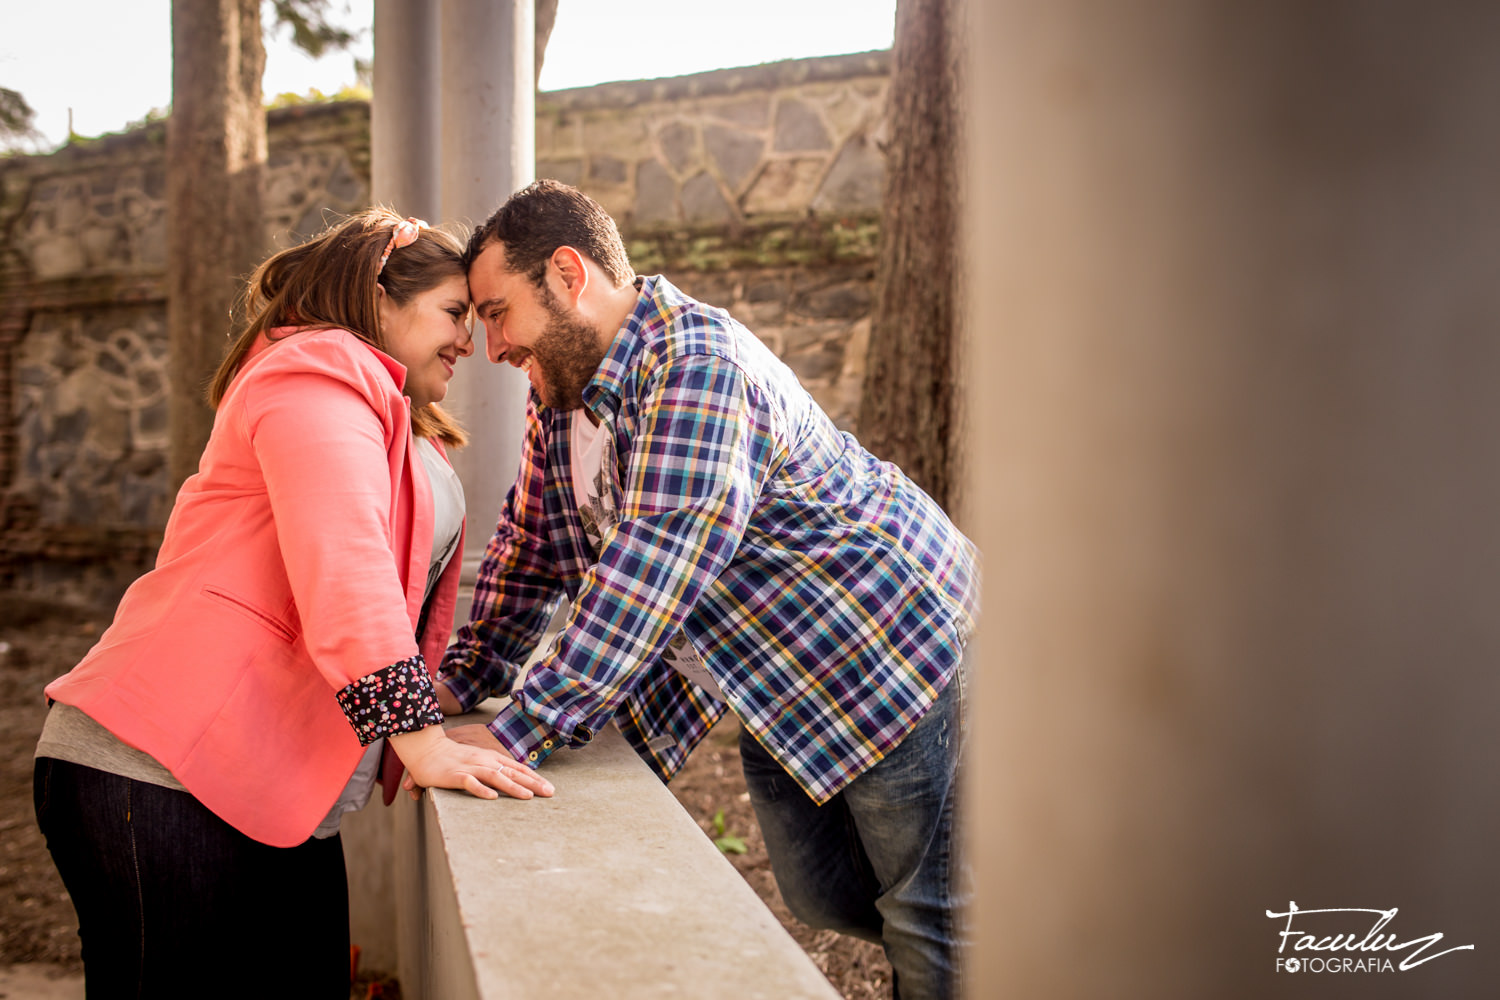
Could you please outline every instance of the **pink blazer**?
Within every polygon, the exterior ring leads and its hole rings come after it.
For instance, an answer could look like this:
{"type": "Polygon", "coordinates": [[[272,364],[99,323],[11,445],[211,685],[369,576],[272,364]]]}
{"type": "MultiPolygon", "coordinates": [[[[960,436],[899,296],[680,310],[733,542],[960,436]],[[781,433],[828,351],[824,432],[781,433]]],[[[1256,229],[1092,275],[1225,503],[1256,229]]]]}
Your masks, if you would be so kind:
{"type": "MultiPolygon", "coordinates": [[[[406,372],[398,363],[344,330],[276,331],[286,338],[256,346],[221,402],[198,472],[182,485],[155,566],[127,590],[110,627],[79,665],[47,687],[48,696],[82,710],[128,744],[151,754],[211,810],[248,836],[274,846],[294,846],[308,837],[335,801],[362,755],[361,745],[334,696],[341,688],[420,652],[414,635],[422,604],[433,531],[433,498],[421,461],[409,445],[409,401],[399,392],[406,372]]],[[[454,558],[438,583],[419,649],[434,672],[451,631],[461,560],[454,558]]]]}

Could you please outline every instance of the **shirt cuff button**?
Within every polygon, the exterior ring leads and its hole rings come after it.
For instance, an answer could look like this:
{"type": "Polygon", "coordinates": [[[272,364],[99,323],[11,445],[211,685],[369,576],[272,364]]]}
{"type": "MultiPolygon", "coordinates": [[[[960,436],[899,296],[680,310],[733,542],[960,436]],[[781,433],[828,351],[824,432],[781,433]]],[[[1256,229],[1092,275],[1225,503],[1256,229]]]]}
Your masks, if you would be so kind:
{"type": "Polygon", "coordinates": [[[539,755],[537,751],[534,750],[529,752],[528,757],[529,761],[535,762],[539,759],[539,755]]]}

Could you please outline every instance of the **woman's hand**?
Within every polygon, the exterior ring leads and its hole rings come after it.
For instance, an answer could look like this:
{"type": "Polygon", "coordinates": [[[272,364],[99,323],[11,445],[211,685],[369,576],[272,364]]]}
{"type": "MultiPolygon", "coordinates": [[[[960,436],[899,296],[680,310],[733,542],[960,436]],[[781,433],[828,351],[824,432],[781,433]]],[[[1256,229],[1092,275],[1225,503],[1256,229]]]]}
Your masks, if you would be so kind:
{"type": "Polygon", "coordinates": [[[415,799],[420,797],[420,787],[442,787],[459,789],[481,798],[497,798],[500,791],[517,799],[529,799],[535,795],[550,797],[554,789],[547,780],[498,750],[458,742],[448,738],[440,726],[431,726],[418,731],[391,736],[389,740],[407,770],[403,785],[415,799]]]}

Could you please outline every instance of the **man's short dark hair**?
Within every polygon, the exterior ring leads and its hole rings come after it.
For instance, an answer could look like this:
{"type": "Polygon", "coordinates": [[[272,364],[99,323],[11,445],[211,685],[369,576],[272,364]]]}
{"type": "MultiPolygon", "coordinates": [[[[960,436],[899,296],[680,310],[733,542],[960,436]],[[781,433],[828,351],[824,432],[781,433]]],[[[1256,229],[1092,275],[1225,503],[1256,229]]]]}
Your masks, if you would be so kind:
{"type": "Polygon", "coordinates": [[[488,245],[498,242],[504,245],[507,270],[527,275],[538,286],[543,282],[547,261],[560,246],[571,246],[598,263],[617,289],[635,277],[614,220],[597,202],[579,190],[558,180],[540,179],[510,197],[485,223],[471,234],[464,260],[469,266],[488,245]]]}

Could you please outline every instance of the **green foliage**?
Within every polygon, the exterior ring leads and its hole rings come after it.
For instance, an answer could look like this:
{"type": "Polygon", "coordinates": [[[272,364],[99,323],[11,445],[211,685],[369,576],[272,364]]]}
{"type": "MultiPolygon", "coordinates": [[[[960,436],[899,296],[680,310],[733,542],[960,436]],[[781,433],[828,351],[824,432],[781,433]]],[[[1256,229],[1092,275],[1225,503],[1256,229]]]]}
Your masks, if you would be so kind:
{"type": "MultiPolygon", "coordinates": [[[[267,0],[271,9],[268,32],[288,27],[293,44],[315,59],[331,52],[347,50],[370,29],[364,28],[351,29],[335,23],[330,16],[331,0],[267,0]]],[[[371,60],[355,57],[354,62],[356,85],[345,90],[364,90],[366,99],[372,80],[372,64],[371,60]]],[[[341,100],[354,98],[340,96],[325,98],[320,94],[315,100],[341,100]]],[[[280,99],[285,96],[279,94],[272,107],[286,106],[280,99]]],[[[350,11],[347,2],[340,5],[346,18],[350,11]]],[[[290,103],[310,103],[305,100],[290,103]]]]}
{"type": "Polygon", "coordinates": [[[0,86],[0,150],[22,150],[29,147],[41,147],[44,137],[35,126],[35,112],[20,92],[0,86]]]}
{"type": "Polygon", "coordinates": [[[152,108],[142,118],[130,121],[125,127],[124,131],[133,131],[166,121],[171,116],[171,106],[152,108]]]}
{"type": "Polygon", "coordinates": [[[349,85],[332,94],[326,94],[314,87],[302,94],[284,92],[277,94],[265,104],[268,110],[290,107],[346,101],[367,101],[371,99],[371,91],[366,85],[349,85]]]}
{"type": "Polygon", "coordinates": [[[21,135],[34,129],[35,112],[21,93],[8,88],[0,87],[0,134],[8,135],[21,135]]]}
{"type": "MultiPolygon", "coordinates": [[[[329,51],[346,49],[363,33],[339,26],[329,19],[330,0],[270,0],[274,24],[278,27],[284,25],[290,28],[294,44],[314,58],[320,58],[329,51]]],[[[343,12],[347,15],[348,9],[345,3],[343,12]]]]}
{"type": "Polygon", "coordinates": [[[724,812],[721,808],[716,813],[713,819],[715,831],[714,844],[720,851],[727,854],[731,853],[744,855],[748,849],[746,843],[740,836],[726,831],[726,824],[724,812]]]}
{"type": "Polygon", "coordinates": [[[767,268],[788,266],[815,267],[872,261],[877,257],[880,221],[876,215],[852,215],[847,217],[806,219],[777,219],[733,228],[721,225],[649,229],[639,226],[631,232],[626,250],[637,273],[671,273],[675,271],[717,272],[737,268],[767,268]]]}

